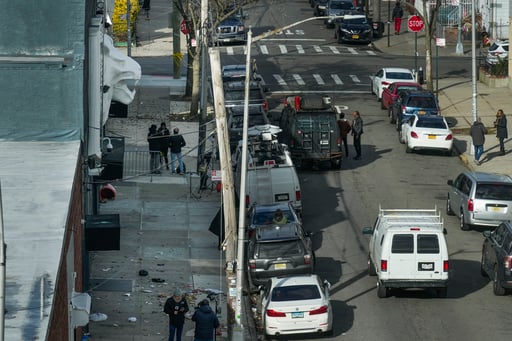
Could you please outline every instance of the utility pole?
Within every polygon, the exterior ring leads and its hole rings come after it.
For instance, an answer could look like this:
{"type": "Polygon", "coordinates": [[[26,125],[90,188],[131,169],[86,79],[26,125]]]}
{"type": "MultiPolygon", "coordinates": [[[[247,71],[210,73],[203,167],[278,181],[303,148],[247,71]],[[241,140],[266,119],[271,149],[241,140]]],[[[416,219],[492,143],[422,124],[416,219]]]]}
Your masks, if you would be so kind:
{"type": "Polygon", "coordinates": [[[0,184],[0,268],[0,329],[0,341],[4,341],[5,331],[5,291],[6,269],[6,246],[4,240],[3,212],[2,202],[1,187],[1,182],[0,184]]]}
{"type": "Polygon", "coordinates": [[[127,2],[127,11],[126,15],[127,21],[127,56],[131,57],[131,12],[131,0],[126,0],[127,2]]]}
{"type": "Polygon", "coordinates": [[[198,143],[197,172],[198,170],[198,173],[203,160],[205,146],[206,132],[207,103],[206,94],[207,81],[206,77],[207,73],[206,61],[207,43],[207,30],[208,8],[208,0],[201,0],[201,10],[200,14],[201,32],[201,83],[200,102],[201,104],[200,109],[198,143]]]}
{"type": "MultiPolygon", "coordinates": [[[[234,313],[234,296],[230,294],[236,285],[235,278],[233,275],[236,252],[236,221],[234,191],[230,150],[225,106],[224,105],[224,96],[221,72],[220,54],[218,48],[210,48],[209,50],[213,92],[217,133],[219,152],[219,158],[222,175],[223,208],[225,227],[225,239],[222,245],[226,252],[226,278],[229,292],[228,299],[228,321],[230,334],[234,313]]],[[[237,263],[237,267],[243,267],[243,259],[237,263]]]]}

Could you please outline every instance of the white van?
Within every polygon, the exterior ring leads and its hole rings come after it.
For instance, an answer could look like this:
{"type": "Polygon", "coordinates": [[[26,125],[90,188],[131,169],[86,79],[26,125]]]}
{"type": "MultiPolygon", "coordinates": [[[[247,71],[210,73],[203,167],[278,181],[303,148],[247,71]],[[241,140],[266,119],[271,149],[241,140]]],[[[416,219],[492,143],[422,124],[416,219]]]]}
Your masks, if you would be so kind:
{"type": "Polygon", "coordinates": [[[449,274],[449,265],[448,252],[445,238],[446,230],[443,226],[442,219],[436,208],[432,210],[416,209],[380,209],[374,227],[365,227],[362,233],[372,235],[369,244],[368,271],[370,276],[378,275],[377,292],[379,298],[389,297],[391,288],[436,288],[438,297],[446,297],[449,274]]]}
{"type": "MultiPolygon", "coordinates": [[[[301,190],[298,176],[288,151],[286,145],[280,143],[270,134],[265,133],[255,137],[251,137],[248,144],[247,167],[245,197],[246,208],[254,204],[270,204],[278,202],[291,202],[295,210],[300,216],[302,207],[301,196],[301,190]]],[[[241,140],[233,158],[236,160],[235,183],[235,188],[237,195],[240,195],[241,171],[241,154],[242,142],[241,140]]]]}

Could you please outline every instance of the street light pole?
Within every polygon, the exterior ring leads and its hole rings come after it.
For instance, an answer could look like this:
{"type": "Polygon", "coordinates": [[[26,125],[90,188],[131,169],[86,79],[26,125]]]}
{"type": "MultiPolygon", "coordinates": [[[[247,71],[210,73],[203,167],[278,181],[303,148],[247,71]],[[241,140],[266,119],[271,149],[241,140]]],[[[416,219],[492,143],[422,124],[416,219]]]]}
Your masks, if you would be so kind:
{"type": "Polygon", "coordinates": [[[472,113],[473,123],[477,118],[477,84],[476,61],[476,41],[475,10],[475,0],[472,0],[472,7],[471,11],[472,25],[472,113]]]}
{"type": "Polygon", "coordinates": [[[462,55],[463,53],[462,36],[461,32],[462,28],[461,26],[462,18],[462,0],[458,0],[458,4],[459,8],[458,13],[459,18],[458,23],[458,29],[456,49],[456,54],[458,55],[462,55]]]}

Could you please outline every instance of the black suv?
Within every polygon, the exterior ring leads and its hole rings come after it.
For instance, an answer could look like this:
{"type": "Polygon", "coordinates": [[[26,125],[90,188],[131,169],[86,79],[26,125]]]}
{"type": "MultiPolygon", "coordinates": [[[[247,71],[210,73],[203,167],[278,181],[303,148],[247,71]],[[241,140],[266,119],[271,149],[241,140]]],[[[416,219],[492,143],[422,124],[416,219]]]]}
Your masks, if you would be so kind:
{"type": "MultiPolygon", "coordinates": [[[[232,149],[234,151],[237,146],[239,141],[242,139],[243,130],[244,106],[234,106],[232,107],[227,107],[226,111],[228,119],[228,128],[231,151],[232,149]]],[[[248,127],[270,124],[268,117],[262,106],[249,106],[248,111],[248,127]]]]}
{"type": "Polygon", "coordinates": [[[407,90],[399,93],[397,98],[388,109],[389,123],[395,123],[397,131],[401,131],[401,124],[410,117],[415,114],[419,116],[426,115],[440,115],[441,113],[437,97],[432,92],[424,91],[411,91],[407,90]]]}
{"type": "Polygon", "coordinates": [[[371,43],[373,39],[373,31],[372,22],[363,14],[356,15],[346,15],[342,18],[336,20],[335,25],[335,38],[338,43],[352,42],[359,43],[371,43]]]}
{"type": "Polygon", "coordinates": [[[493,231],[484,231],[483,234],[485,238],[482,249],[481,270],[482,275],[490,278],[493,282],[493,291],[495,295],[504,295],[507,289],[512,289],[512,225],[508,222],[503,222],[493,231]]]}
{"type": "Polygon", "coordinates": [[[264,285],[269,278],[288,275],[309,274],[313,273],[314,269],[315,257],[312,248],[312,244],[309,234],[305,233],[299,223],[288,223],[281,225],[273,225],[260,226],[256,228],[249,241],[247,249],[247,266],[249,289],[251,292],[257,289],[257,286],[264,285]]]}
{"type": "MultiPolygon", "coordinates": [[[[224,84],[224,104],[226,108],[239,107],[243,108],[245,101],[245,81],[231,81],[224,84]]],[[[251,81],[249,85],[249,107],[256,106],[261,106],[266,114],[268,110],[268,103],[266,99],[266,93],[269,89],[264,88],[260,82],[255,81],[251,81]]]]}

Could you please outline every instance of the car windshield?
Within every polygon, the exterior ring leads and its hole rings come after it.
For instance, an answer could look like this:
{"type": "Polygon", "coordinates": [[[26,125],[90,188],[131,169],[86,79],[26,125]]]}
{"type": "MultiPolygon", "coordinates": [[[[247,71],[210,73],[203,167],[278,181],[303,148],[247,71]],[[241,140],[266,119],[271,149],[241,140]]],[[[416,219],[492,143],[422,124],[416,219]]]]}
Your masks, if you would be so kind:
{"type": "MultiPolygon", "coordinates": [[[[225,100],[244,100],[245,96],[245,92],[244,88],[239,90],[229,90],[224,93],[225,100]]],[[[252,99],[262,99],[260,90],[258,89],[251,89],[249,93],[249,98],[252,99]]]]}
{"type": "Polygon", "coordinates": [[[425,128],[445,129],[447,129],[447,126],[443,120],[437,119],[425,118],[423,119],[419,119],[417,123],[416,122],[416,127],[425,128]]]}
{"type": "Polygon", "coordinates": [[[506,184],[496,183],[491,184],[478,184],[476,189],[475,198],[477,199],[500,200],[512,200],[512,185],[506,184]]]}
{"type": "MultiPolygon", "coordinates": [[[[249,126],[263,125],[266,124],[263,114],[255,114],[249,116],[249,126]]],[[[233,116],[230,127],[231,129],[235,129],[239,128],[239,129],[243,128],[243,115],[235,115],[237,116],[233,116]]]]}
{"type": "Polygon", "coordinates": [[[317,285],[309,284],[311,285],[298,285],[279,287],[275,287],[272,291],[271,297],[271,301],[275,302],[290,301],[313,300],[321,298],[319,289],[317,285]]]}
{"type": "Polygon", "coordinates": [[[354,9],[352,3],[348,2],[332,2],[330,6],[331,9],[335,9],[350,10],[354,9]]]}
{"type": "Polygon", "coordinates": [[[293,239],[295,240],[290,240],[274,242],[266,243],[259,243],[258,258],[261,259],[274,259],[279,257],[296,255],[300,255],[304,254],[304,250],[302,244],[299,239],[293,239]]]}
{"type": "Polygon", "coordinates": [[[411,80],[413,79],[412,74],[408,73],[400,72],[388,72],[387,71],[386,76],[388,79],[396,79],[411,80]]]}
{"type": "Polygon", "coordinates": [[[360,18],[356,18],[348,19],[343,20],[348,24],[357,25],[363,25],[368,24],[367,19],[364,17],[360,18]]]}
{"type": "MultiPolygon", "coordinates": [[[[255,215],[253,219],[253,224],[256,225],[262,225],[271,224],[274,217],[274,212],[260,212],[256,214],[255,215]]],[[[282,210],[284,218],[285,216],[287,221],[288,222],[295,222],[293,216],[289,210],[282,210]]]]}

